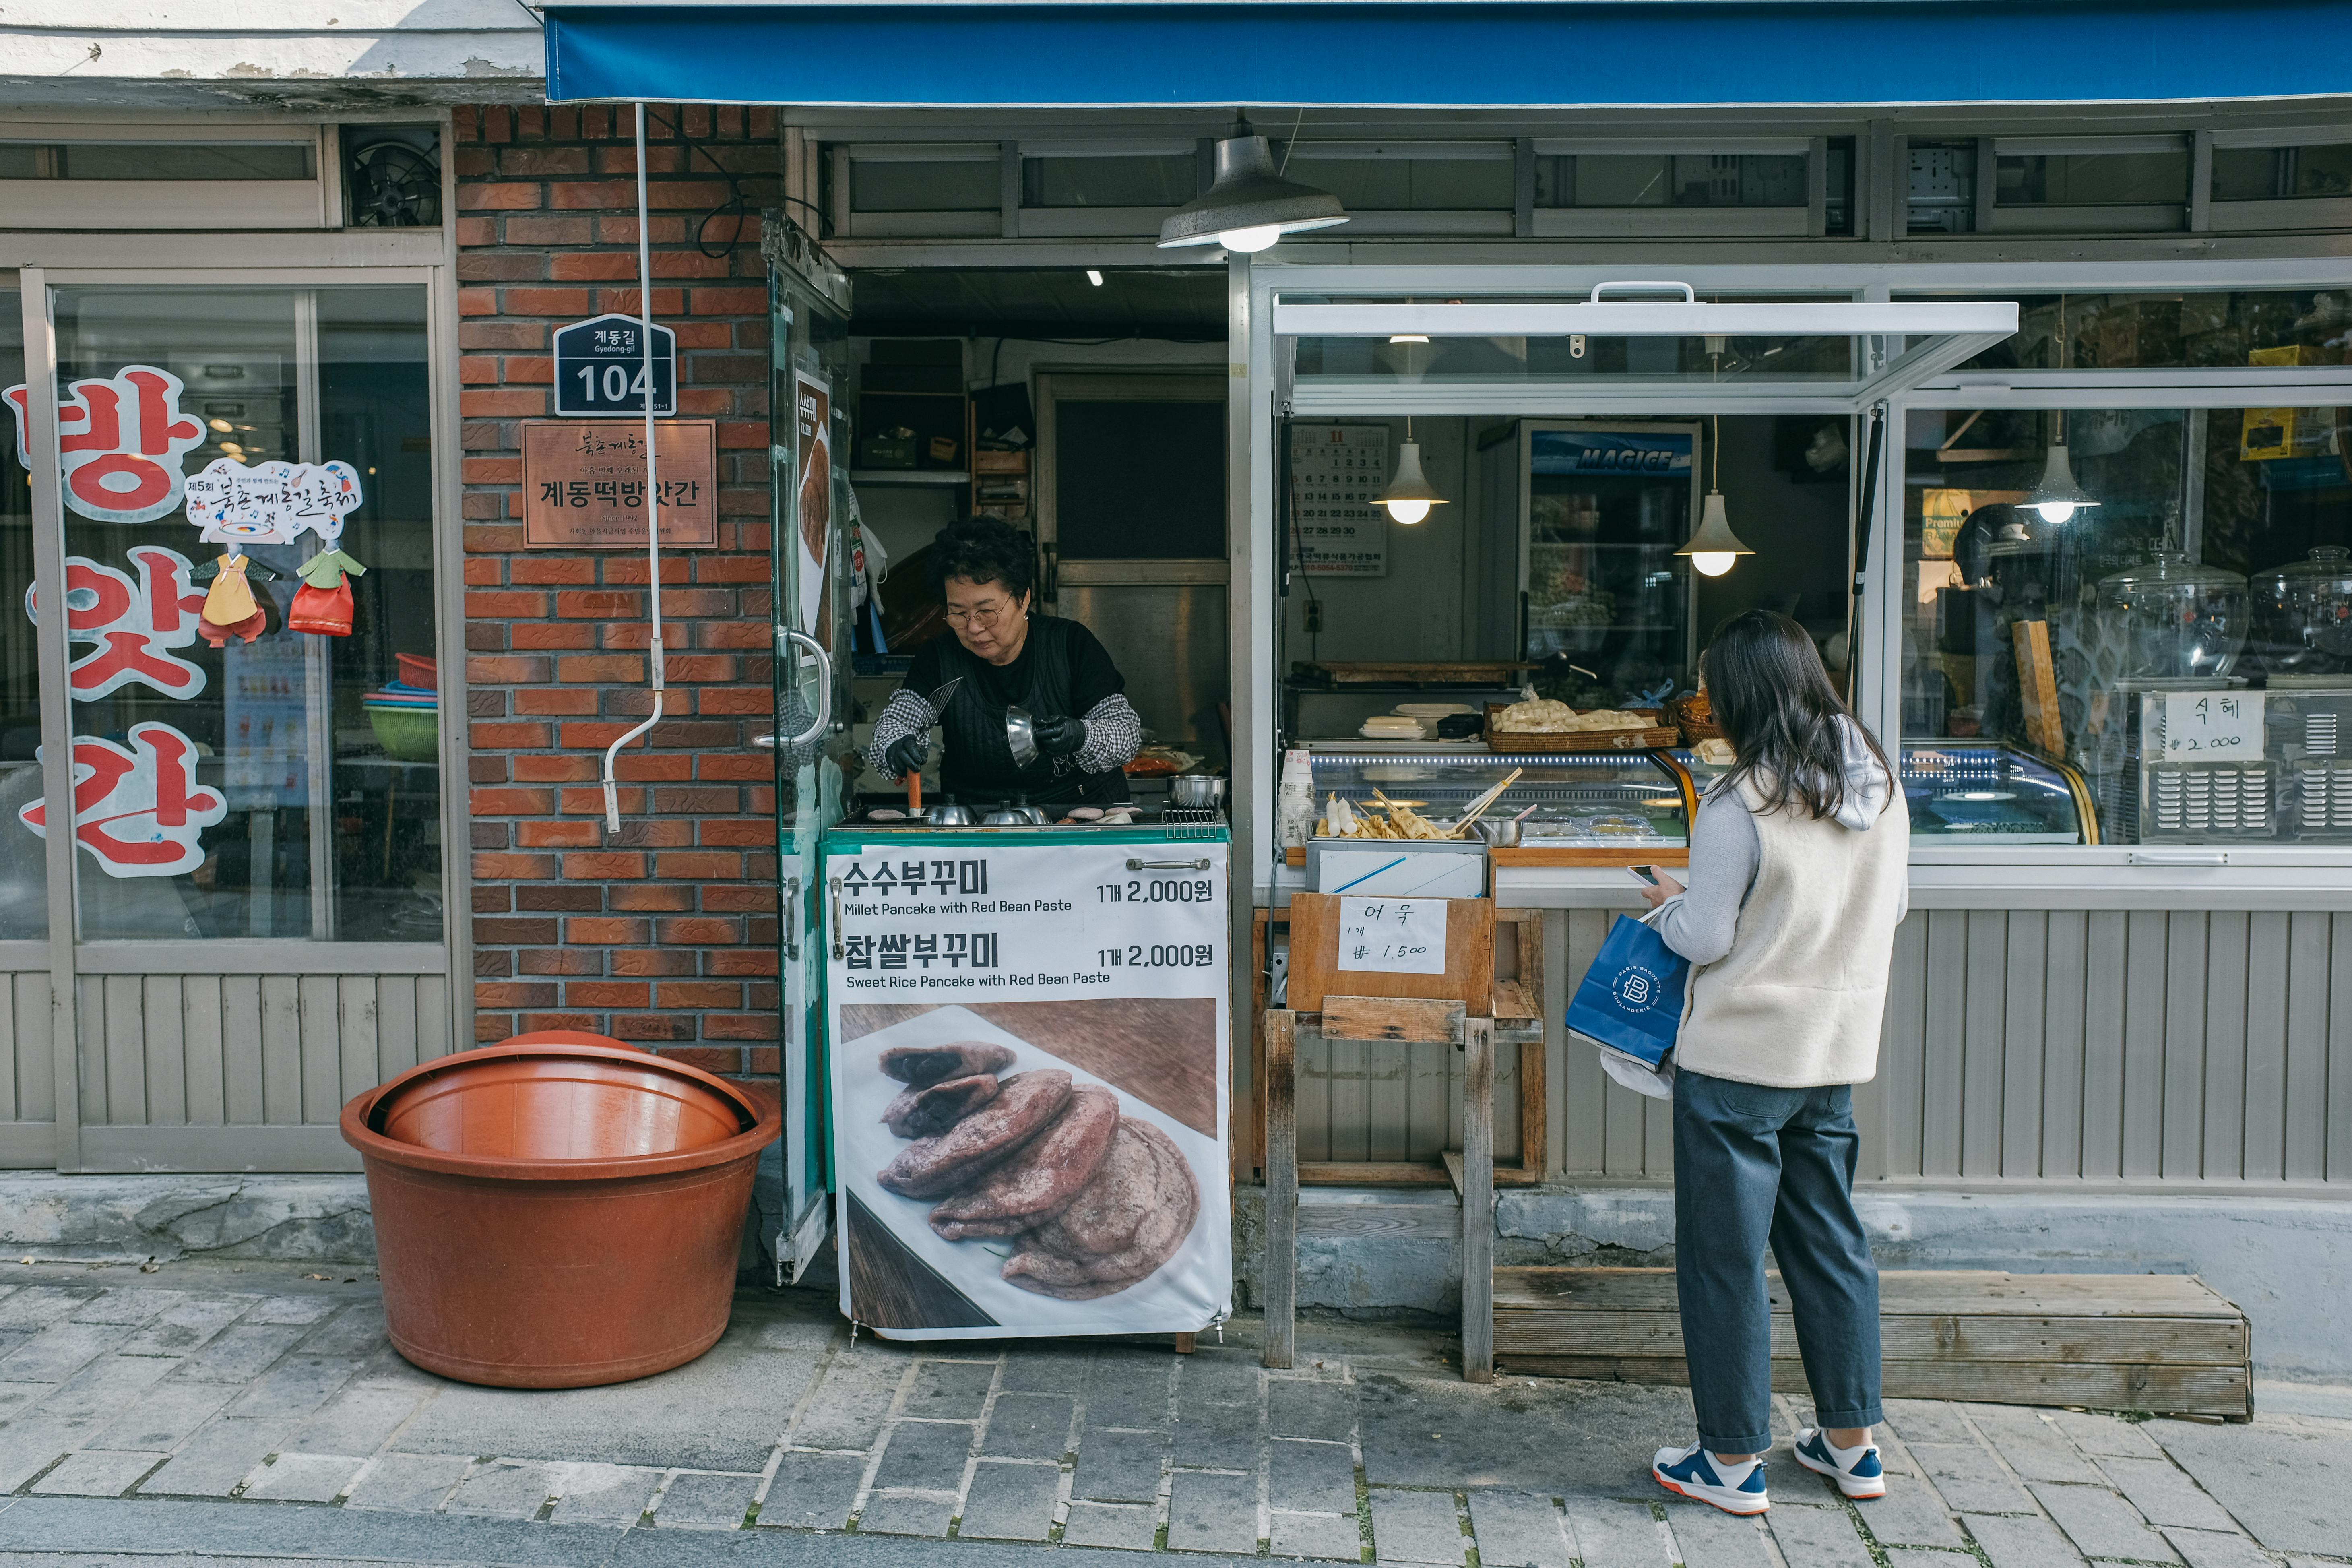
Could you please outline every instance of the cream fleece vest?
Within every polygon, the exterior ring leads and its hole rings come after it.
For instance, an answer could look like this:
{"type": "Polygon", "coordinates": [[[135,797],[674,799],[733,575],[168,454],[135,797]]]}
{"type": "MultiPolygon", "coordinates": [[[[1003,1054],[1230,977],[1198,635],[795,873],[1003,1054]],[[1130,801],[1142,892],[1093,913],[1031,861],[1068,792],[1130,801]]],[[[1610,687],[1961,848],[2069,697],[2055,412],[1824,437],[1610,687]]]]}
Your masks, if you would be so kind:
{"type": "Polygon", "coordinates": [[[1907,873],[1908,815],[1901,791],[1868,831],[1853,831],[1828,818],[1813,820],[1802,806],[1765,814],[1751,782],[1740,787],[1756,826],[1760,856],[1754,882],[1738,918],[1731,952],[1720,961],[1694,970],[1674,1058],[1676,1066],[1711,1077],[1777,1087],[1808,1087],[1864,1082],[1874,1078],[1897,912],[1907,873]]]}

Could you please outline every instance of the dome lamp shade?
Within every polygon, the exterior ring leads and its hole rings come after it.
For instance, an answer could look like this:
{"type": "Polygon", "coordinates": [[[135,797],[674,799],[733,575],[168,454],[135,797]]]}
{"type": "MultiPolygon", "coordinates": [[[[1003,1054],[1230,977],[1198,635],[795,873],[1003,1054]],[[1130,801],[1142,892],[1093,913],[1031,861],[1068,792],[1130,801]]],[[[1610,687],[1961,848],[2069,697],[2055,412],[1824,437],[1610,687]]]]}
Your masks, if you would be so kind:
{"type": "Polygon", "coordinates": [[[1214,178],[1207,190],[1164,220],[1157,245],[1163,248],[1217,244],[1240,253],[1265,249],[1286,235],[1334,226],[1350,220],[1337,195],[1283,178],[1275,164],[1267,139],[1248,133],[1219,141],[1214,151],[1214,178]]]}

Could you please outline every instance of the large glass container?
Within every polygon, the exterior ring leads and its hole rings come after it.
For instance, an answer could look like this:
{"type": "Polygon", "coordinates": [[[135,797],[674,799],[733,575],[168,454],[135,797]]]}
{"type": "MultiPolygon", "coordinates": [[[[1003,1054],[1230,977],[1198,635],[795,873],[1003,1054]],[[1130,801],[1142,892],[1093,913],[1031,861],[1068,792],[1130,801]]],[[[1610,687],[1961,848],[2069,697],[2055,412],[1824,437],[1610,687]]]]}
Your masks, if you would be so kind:
{"type": "Polygon", "coordinates": [[[1618,751],[1580,753],[1349,749],[1311,747],[1317,814],[1322,815],[1335,792],[1361,812],[1381,798],[1414,803],[1412,809],[1435,823],[1455,818],[1478,795],[1518,769],[1520,774],[1480,819],[1507,822],[1522,815],[1520,847],[1624,851],[1630,864],[1646,851],[1686,849],[1693,798],[1687,775],[1667,752],[1618,751]]]}
{"type": "Polygon", "coordinates": [[[2088,632],[2094,646],[2094,668],[2107,680],[2137,679],[2176,679],[2227,676],[2246,641],[2251,609],[2246,578],[2222,568],[2197,563],[2182,552],[2160,549],[2148,562],[2105,575],[2096,584],[2096,616],[2088,632]]]}
{"type": "Polygon", "coordinates": [[[2257,574],[2249,584],[2253,610],[2252,650],[2259,655],[2265,673],[2294,675],[2332,675],[2352,673],[2352,552],[2337,545],[2310,549],[2306,560],[2286,563],[2257,574]]]}
{"type": "Polygon", "coordinates": [[[1990,739],[1915,739],[1902,743],[1899,769],[1914,836],[1963,838],[1973,843],[2073,844],[2098,841],[2085,781],[2073,767],[1990,739]]]}

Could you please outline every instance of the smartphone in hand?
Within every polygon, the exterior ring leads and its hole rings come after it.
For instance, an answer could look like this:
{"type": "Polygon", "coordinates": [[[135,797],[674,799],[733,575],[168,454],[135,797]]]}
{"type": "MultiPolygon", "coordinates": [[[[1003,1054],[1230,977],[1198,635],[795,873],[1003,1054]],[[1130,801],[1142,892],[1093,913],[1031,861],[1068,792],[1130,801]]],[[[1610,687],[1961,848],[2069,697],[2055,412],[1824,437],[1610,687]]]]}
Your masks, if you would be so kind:
{"type": "Polygon", "coordinates": [[[1654,887],[1661,885],[1654,867],[1643,865],[1635,865],[1627,868],[1629,874],[1654,887]]]}

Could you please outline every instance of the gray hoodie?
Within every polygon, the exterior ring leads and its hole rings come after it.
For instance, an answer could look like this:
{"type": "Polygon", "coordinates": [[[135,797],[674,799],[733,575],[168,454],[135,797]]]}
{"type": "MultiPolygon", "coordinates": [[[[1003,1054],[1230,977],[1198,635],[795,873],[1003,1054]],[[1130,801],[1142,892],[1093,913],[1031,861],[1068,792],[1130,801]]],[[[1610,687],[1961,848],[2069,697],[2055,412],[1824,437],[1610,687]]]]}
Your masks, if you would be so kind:
{"type": "MultiPolygon", "coordinates": [[[[1666,901],[1652,924],[1668,947],[1695,964],[1715,963],[1730,953],[1738,915],[1752,886],[1760,860],[1760,846],[1755,823],[1745,801],[1733,792],[1717,790],[1706,796],[1692,832],[1686,893],[1666,901]]],[[[1866,833],[1876,825],[1890,798],[1895,783],[1864,742],[1860,728],[1851,718],[1839,718],[1847,791],[1833,820],[1845,828],[1866,833]]],[[[1895,912],[1898,922],[1907,911],[1907,885],[1895,912]]]]}

